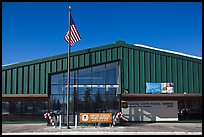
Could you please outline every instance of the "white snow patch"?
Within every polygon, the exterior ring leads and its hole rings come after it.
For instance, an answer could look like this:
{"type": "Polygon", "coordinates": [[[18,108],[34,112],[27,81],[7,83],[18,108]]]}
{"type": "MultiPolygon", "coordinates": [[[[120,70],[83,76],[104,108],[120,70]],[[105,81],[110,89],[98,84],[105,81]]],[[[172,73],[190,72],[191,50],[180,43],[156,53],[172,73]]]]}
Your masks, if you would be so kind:
{"type": "Polygon", "coordinates": [[[165,50],[161,49],[148,46],[140,44],[132,44],[135,46],[142,47],[155,50],[169,53],[180,55],[193,58],[200,59],[202,60],[202,57],[195,56],[182,53],[168,50],[165,50]]]}

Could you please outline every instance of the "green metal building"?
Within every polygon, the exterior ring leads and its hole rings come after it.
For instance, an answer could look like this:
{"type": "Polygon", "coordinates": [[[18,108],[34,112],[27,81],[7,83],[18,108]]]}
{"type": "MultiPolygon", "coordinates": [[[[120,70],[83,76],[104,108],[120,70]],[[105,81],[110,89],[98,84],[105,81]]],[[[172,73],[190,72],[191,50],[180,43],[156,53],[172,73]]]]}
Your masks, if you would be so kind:
{"type": "MultiPolygon", "coordinates": [[[[70,98],[70,123],[74,122],[74,115],[83,112],[100,112],[104,111],[114,113],[121,110],[128,121],[163,121],[196,120],[202,120],[202,58],[179,54],[138,45],[128,44],[123,41],[116,41],[115,43],[94,48],[73,52],[71,54],[70,63],[71,75],[70,98]],[[150,94],[146,92],[146,83],[173,83],[173,93],[169,94],[155,93],[150,94]],[[166,103],[171,104],[172,114],[161,114],[169,110],[162,105],[166,103]],[[189,114],[184,116],[183,110],[187,110],[189,114]],[[159,109],[157,113],[153,111],[155,108],[159,109]],[[174,119],[167,119],[172,116],[174,119]],[[138,107],[134,105],[140,103],[138,107]],[[160,105],[159,107],[153,104],[160,105]],[[141,103],[146,104],[142,106],[141,103]]],[[[2,115],[3,121],[32,120],[44,120],[43,113],[49,111],[60,110],[66,116],[67,72],[67,53],[65,54],[19,63],[2,66],[2,115]]],[[[63,118],[63,122],[66,123],[66,117],[63,118]]]]}

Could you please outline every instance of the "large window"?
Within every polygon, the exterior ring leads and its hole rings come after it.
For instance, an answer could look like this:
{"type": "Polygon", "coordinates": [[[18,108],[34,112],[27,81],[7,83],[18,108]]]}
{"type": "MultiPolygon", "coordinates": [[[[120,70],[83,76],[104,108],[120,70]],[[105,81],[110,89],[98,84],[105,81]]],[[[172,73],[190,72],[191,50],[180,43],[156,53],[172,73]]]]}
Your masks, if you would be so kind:
{"type": "Polygon", "coordinates": [[[44,120],[43,114],[48,111],[48,102],[40,101],[20,101],[16,102],[14,101],[10,102],[10,101],[8,102],[2,102],[2,121],[39,121],[46,122],[45,118],[44,120]]]}
{"type": "Polygon", "coordinates": [[[190,101],[188,100],[184,100],[182,101],[178,101],[178,116],[179,120],[198,120],[202,119],[202,101],[200,100],[194,100],[190,101]]]}
{"type": "MultiPolygon", "coordinates": [[[[69,113],[70,117],[70,123],[73,123],[74,118],[74,114],[78,114],[82,112],[108,112],[115,113],[120,110],[120,102],[119,79],[119,69],[118,62],[114,62],[112,63],[104,64],[72,71],[70,73],[70,108],[69,113]]],[[[51,111],[57,110],[61,110],[64,115],[62,119],[63,123],[67,122],[66,121],[66,115],[65,117],[66,112],[67,99],[66,101],[67,93],[67,72],[63,73],[57,74],[51,76],[51,95],[50,99],[51,105],[51,111]]]]}

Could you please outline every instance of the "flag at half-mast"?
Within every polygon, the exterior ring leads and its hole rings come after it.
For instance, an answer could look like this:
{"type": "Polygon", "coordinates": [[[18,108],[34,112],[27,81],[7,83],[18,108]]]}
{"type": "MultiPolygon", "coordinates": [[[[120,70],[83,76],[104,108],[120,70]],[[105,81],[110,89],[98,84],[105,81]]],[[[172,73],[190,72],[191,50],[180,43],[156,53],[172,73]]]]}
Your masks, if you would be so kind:
{"type": "Polygon", "coordinates": [[[69,46],[70,45],[71,46],[75,44],[75,43],[81,39],[80,35],[77,29],[75,24],[74,23],[72,16],[70,14],[70,29],[67,33],[64,39],[65,39],[65,40],[68,44],[70,42],[69,46]]]}

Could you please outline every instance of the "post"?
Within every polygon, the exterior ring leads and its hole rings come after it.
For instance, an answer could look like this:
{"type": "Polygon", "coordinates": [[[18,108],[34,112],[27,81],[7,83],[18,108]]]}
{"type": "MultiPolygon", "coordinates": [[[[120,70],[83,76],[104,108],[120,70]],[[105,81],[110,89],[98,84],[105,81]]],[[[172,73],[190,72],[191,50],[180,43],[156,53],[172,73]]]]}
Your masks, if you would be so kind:
{"type": "Polygon", "coordinates": [[[77,115],[75,115],[75,130],[77,127],[77,115]]]}
{"type": "Polygon", "coordinates": [[[59,129],[61,129],[61,113],[59,116],[59,129]]]}
{"type": "MultiPolygon", "coordinates": [[[[70,46],[71,48],[70,43],[70,39],[69,37],[68,48],[68,53],[67,66],[68,64],[67,73],[68,73],[67,78],[67,85],[68,83],[67,92],[67,129],[70,129],[69,124],[69,101],[70,95],[69,97],[70,91],[70,48],[71,50],[70,46]]],[[[71,16],[71,6],[69,6],[69,34],[70,32],[70,25],[71,23],[70,24],[71,20],[70,22],[71,16]]],[[[69,36],[70,38],[70,35],[69,36]]]]}

